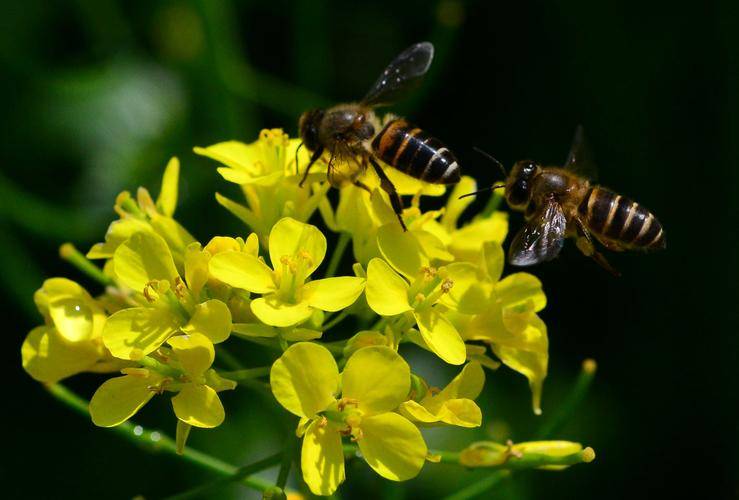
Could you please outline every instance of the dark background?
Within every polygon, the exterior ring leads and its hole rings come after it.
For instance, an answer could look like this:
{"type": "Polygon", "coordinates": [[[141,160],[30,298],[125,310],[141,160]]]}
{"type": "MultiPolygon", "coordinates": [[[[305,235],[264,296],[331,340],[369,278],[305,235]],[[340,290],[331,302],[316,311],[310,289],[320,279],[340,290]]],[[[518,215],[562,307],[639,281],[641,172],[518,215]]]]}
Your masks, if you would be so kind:
{"type": "MultiPolygon", "coordinates": [[[[558,436],[595,447],[597,461],[561,472],[521,472],[493,489],[494,498],[651,498],[669,494],[675,497],[737,498],[736,341],[737,222],[737,34],[733,2],[678,3],[605,1],[543,2],[257,2],[89,1],[55,2],[29,0],[0,3],[0,166],[0,286],[3,309],[2,375],[4,394],[1,488],[4,497],[102,498],[161,497],[209,480],[210,476],[168,457],[149,454],[86,421],[50,398],[20,367],[19,347],[26,332],[40,321],[31,298],[45,276],[64,275],[97,288],[56,258],[58,245],[71,240],[84,250],[103,237],[116,193],[144,184],[156,192],[165,161],[175,153],[183,163],[179,218],[201,241],[215,234],[245,234],[245,229],[213,201],[213,190],[236,194],[191,147],[231,139],[252,141],[261,127],[283,127],[293,135],[298,114],[307,107],[360,97],[391,57],[415,41],[429,39],[438,51],[431,73],[413,99],[396,108],[454,148],[466,172],[487,185],[498,179],[496,170],[471,151],[472,146],[484,147],[507,165],[528,156],[550,165],[563,162],[576,124],[583,123],[599,165],[601,182],[653,209],[667,230],[668,250],[661,255],[610,255],[624,277],[615,279],[579,255],[571,243],[558,261],[532,270],[543,282],[550,302],[543,313],[550,335],[550,374],[543,393],[545,416],[568,393],[583,358],[595,357],[600,367],[589,397],[558,436]]],[[[229,421],[218,430],[193,433],[192,444],[239,465],[277,450],[285,432],[258,396],[245,391],[224,395],[229,421]]],[[[503,369],[490,375],[482,399],[486,428],[452,435],[451,448],[491,436],[527,440],[539,422],[530,414],[528,389],[522,377],[503,369]]],[[[355,464],[347,471],[355,486],[343,494],[431,497],[453,491],[482,475],[444,466],[428,466],[420,479],[397,488],[355,464]]],[[[174,419],[164,400],[153,403],[135,419],[173,433],[174,419]]],[[[101,378],[80,375],[69,386],[89,397],[101,378]]],[[[247,494],[236,487],[221,491],[224,496],[247,494]]],[[[434,375],[441,384],[452,372],[442,371],[434,375]]],[[[260,353],[244,348],[245,360],[260,353]]],[[[513,215],[512,232],[522,220],[513,215]]]]}

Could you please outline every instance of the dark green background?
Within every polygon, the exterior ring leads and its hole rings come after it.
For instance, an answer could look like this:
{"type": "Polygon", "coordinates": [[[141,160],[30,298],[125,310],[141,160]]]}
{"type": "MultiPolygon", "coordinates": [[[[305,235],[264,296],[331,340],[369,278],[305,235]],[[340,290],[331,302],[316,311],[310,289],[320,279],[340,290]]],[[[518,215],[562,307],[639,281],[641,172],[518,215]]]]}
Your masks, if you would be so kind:
{"type": "MultiPolygon", "coordinates": [[[[360,97],[391,57],[411,43],[428,38],[437,45],[437,56],[429,76],[415,97],[397,108],[456,150],[464,170],[486,185],[497,179],[497,171],[470,150],[482,146],[506,164],[528,156],[549,164],[564,161],[575,124],[583,123],[599,164],[601,182],[653,209],[667,230],[668,250],[658,255],[611,255],[624,277],[614,280],[568,245],[559,260],[532,270],[541,278],[550,301],[544,314],[550,334],[550,374],[543,393],[545,416],[568,393],[583,358],[594,356],[600,367],[589,397],[559,436],[595,447],[597,461],[561,473],[523,472],[493,489],[493,498],[651,498],[660,497],[735,498],[737,494],[736,342],[737,218],[737,29],[733,2],[535,2],[206,2],[27,1],[2,3],[0,18],[0,286],[3,308],[2,379],[3,395],[0,494],[6,498],[129,498],[139,493],[151,498],[179,492],[211,478],[167,456],[150,455],[61,407],[20,369],[19,347],[27,331],[40,321],[30,298],[45,276],[64,275],[95,287],[57,259],[58,244],[71,240],[84,250],[103,237],[116,193],[142,184],[156,191],[165,161],[175,153],[183,162],[180,219],[201,240],[216,234],[244,234],[244,228],[213,201],[213,190],[237,193],[218,176],[212,164],[194,156],[190,148],[228,139],[251,141],[262,127],[280,126],[294,134],[298,114],[307,107],[360,97]]],[[[239,465],[278,450],[286,431],[260,396],[241,390],[225,395],[228,423],[215,431],[193,433],[192,444],[239,465]]],[[[486,428],[430,438],[452,448],[489,436],[527,439],[536,427],[524,378],[504,369],[490,375],[482,400],[486,428]]],[[[450,492],[482,475],[430,464],[420,479],[397,488],[354,463],[348,470],[353,486],[342,491],[346,497],[378,494],[429,498],[450,492]]],[[[164,397],[137,416],[138,421],[172,432],[175,423],[164,397]]],[[[80,375],[69,384],[88,397],[102,378],[80,375]]],[[[246,346],[238,352],[249,366],[257,366],[261,353],[246,346]]],[[[442,384],[453,371],[434,369],[430,379],[442,384]]],[[[230,488],[223,495],[246,495],[245,490],[230,488]]],[[[512,231],[521,224],[519,215],[512,216],[512,231]]]]}

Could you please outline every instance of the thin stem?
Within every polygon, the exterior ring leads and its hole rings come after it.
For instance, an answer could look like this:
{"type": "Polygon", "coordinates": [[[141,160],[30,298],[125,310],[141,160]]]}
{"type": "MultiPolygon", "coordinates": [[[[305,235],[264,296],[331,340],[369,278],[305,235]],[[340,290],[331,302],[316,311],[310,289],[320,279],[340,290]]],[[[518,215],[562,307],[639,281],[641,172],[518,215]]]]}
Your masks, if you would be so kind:
{"type": "Polygon", "coordinates": [[[278,453],[265,458],[256,462],[238,468],[235,474],[230,477],[224,477],[203,485],[201,485],[187,491],[170,496],[168,500],[181,500],[191,498],[206,498],[210,496],[204,494],[210,492],[231,482],[236,482],[242,480],[248,476],[260,471],[267,469],[279,463],[282,457],[282,453],[278,453]]]}
{"type": "MultiPolygon", "coordinates": [[[[162,451],[172,456],[220,475],[230,478],[240,473],[239,468],[210,455],[187,447],[182,454],[178,454],[175,440],[156,430],[150,430],[128,421],[110,429],[135,444],[140,445],[150,451],[162,451]]],[[[59,383],[46,386],[47,390],[58,400],[71,408],[81,415],[89,418],[89,402],[81,398],[59,383]]],[[[253,489],[263,492],[273,488],[274,484],[257,477],[245,477],[249,475],[238,478],[241,483],[253,489]]]]}
{"type": "Polygon", "coordinates": [[[284,488],[287,482],[293,458],[297,437],[293,431],[287,432],[287,436],[282,455],[281,465],[279,471],[276,486],[280,488],[284,488]]]}
{"type": "Polygon", "coordinates": [[[104,274],[104,272],[83,255],[72,243],[66,243],[61,245],[59,251],[60,257],[71,264],[86,275],[105,286],[111,286],[115,284],[112,278],[104,274]]]}
{"type": "Polygon", "coordinates": [[[504,198],[502,194],[497,190],[495,190],[486,205],[477,217],[481,218],[485,218],[491,216],[499,207],[504,198]]]}
{"type": "Polygon", "coordinates": [[[242,365],[234,354],[221,345],[216,346],[216,357],[222,361],[226,366],[232,370],[238,370],[242,369],[242,365]]]}
{"type": "Polygon", "coordinates": [[[329,330],[335,326],[343,320],[350,314],[348,308],[343,310],[339,313],[331,318],[327,323],[322,326],[322,329],[324,332],[329,330]]]}
{"type": "Polygon", "coordinates": [[[476,497],[486,492],[502,480],[511,475],[511,472],[507,470],[499,470],[468,486],[444,498],[444,500],[464,500],[476,497]]]}
{"type": "Polygon", "coordinates": [[[269,375],[270,371],[270,367],[260,367],[258,368],[242,369],[231,371],[223,372],[219,372],[219,376],[233,380],[239,381],[248,380],[256,378],[263,377],[269,375]]]}
{"type": "Polygon", "coordinates": [[[351,239],[351,235],[346,232],[341,232],[325,274],[325,277],[332,277],[335,275],[344,253],[351,239]]]}
{"type": "Polygon", "coordinates": [[[551,418],[543,423],[540,428],[535,434],[535,439],[546,439],[557,433],[566,422],[574,415],[586,396],[591,385],[597,369],[597,365],[594,359],[587,359],[583,361],[581,370],[575,383],[571,391],[565,400],[558,408],[551,418]]]}

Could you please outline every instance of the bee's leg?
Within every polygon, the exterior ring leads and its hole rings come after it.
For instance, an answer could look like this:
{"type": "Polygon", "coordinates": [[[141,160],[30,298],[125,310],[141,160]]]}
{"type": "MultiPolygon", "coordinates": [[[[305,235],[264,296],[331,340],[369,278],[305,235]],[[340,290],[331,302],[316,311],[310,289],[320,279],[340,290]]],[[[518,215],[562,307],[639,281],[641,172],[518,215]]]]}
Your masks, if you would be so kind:
{"type": "Polygon", "coordinates": [[[324,149],[323,147],[319,147],[312,155],[309,163],[299,184],[300,187],[302,187],[306,180],[308,175],[311,168],[318,159],[320,159],[323,153],[324,149]]]}
{"type": "Polygon", "coordinates": [[[358,180],[356,180],[352,183],[356,186],[367,191],[367,192],[371,194],[372,191],[371,190],[367,185],[362,182],[358,180]]]}
{"type": "Polygon", "coordinates": [[[575,221],[577,225],[578,235],[579,235],[576,240],[576,245],[578,248],[585,256],[590,257],[599,265],[614,276],[620,277],[621,273],[611,266],[605,257],[595,249],[595,245],[589,231],[580,218],[575,217],[575,221]]]}
{"type": "Polygon", "coordinates": [[[402,218],[402,214],[403,208],[402,201],[395,187],[374,158],[370,157],[368,158],[381,182],[381,187],[389,196],[391,203],[393,209],[404,231],[408,230],[402,218]]]}

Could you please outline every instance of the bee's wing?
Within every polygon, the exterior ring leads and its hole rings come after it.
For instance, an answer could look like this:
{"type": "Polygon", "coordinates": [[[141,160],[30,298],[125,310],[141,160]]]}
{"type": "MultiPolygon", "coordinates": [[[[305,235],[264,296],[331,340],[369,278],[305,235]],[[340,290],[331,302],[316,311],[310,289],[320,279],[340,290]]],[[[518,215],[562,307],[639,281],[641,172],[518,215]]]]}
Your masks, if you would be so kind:
{"type": "Polygon", "coordinates": [[[579,124],[576,129],[570,151],[563,167],[571,170],[575,173],[590,180],[596,180],[598,172],[591,149],[585,136],[583,126],[579,124]]]}
{"type": "Polygon", "coordinates": [[[555,199],[549,199],[540,209],[538,213],[522,228],[512,241],[509,251],[509,262],[516,266],[528,266],[553,259],[558,255],[564,244],[566,227],[566,218],[560,205],[555,199]]]}
{"type": "Polygon", "coordinates": [[[420,42],[404,50],[392,61],[378,78],[361,102],[368,106],[378,106],[385,105],[395,102],[407,91],[417,85],[428,70],[432,61],[434,53],[434,46],[429,42],[420,42]]]}

